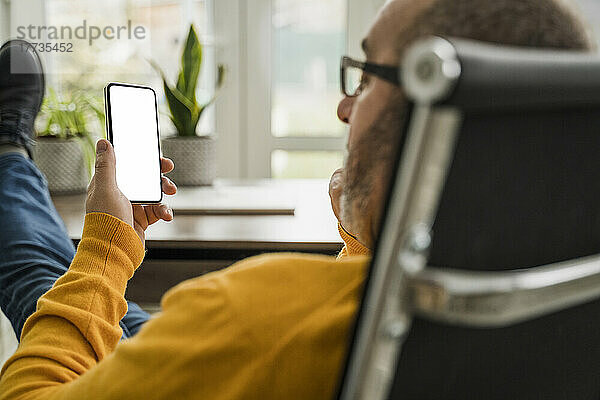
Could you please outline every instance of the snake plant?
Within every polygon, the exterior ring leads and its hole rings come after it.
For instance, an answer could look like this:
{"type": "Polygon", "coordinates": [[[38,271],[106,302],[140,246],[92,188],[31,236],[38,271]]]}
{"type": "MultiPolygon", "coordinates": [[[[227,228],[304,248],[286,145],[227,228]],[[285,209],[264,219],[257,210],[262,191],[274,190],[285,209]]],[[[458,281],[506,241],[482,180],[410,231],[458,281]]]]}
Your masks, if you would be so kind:
{"type": "MultiPolygon", "coordinates": [[[[196,96],[197,86],[201,68],[203,51],[194,25],[192,23],[184,46],[181,61],[181,68],[179,72],[175,86],[170,85],[161,68],[156,63],[151,62],[152,65],[161,75],[163,82],[164,91],[170,112],[169,116],[177,131],[177,136],[188,137],[192,137],[196,135],[196,129],[203,112],[207,107],[213,103],[216,97],[216,92],[207,102],[201,103],[198,101],[196,96]]],[[[216,87],[217,91],[222,86],[225,73],[224,65],[219,65],[218,68],[216,87]]]]}

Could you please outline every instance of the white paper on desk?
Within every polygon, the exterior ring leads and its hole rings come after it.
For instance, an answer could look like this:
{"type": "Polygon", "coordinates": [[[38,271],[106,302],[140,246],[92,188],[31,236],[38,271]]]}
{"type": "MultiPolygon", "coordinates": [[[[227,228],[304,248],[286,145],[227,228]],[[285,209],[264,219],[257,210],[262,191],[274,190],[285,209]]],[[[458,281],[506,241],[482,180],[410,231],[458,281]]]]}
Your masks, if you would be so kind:
{"type": "Polygon", "coordinates": [[[228,186],[222,187],[216,186],[212,187],[190,189],[180,188],[177,195],[168,198],[164,201],[174,210],[175,214],[184,215],[294,215],[296,204],[289,192],[285,193],[271,188],[258,186],[228,186]]]}

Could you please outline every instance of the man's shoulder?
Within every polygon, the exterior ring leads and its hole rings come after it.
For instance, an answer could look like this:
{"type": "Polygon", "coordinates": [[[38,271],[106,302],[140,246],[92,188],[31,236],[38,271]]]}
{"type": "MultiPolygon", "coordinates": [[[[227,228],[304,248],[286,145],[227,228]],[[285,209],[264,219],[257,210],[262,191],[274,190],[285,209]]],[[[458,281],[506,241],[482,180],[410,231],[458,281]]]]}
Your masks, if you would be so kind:
{"type": "Polygon", "coordinates": [[[316,289],[333,290],[339,285],[343,285],[350,280],[361,279],[364,275],[368,261],[368,257],[352,257],[337,261],[335,257],[322,255],[295,253],[275,253],[251,257],[238,262],[223,270],[205,276],[204,279],[213,280],[224,292],[232,292],[239,296],[244,293],[266,292],[273,296],[278,293],[290,295],[297,292],[306,291],[306,286],[316,289]]]}
{"type": "Polygon", "coordinates": [[[272,253],[255,256],[244,259],[224,269],[185,281],[174,287],[170,292],[175,292],[202,287],[225,292],[234,291],[238,293],[256,290],[260,288],[266,288],[272,290],[279,288],[287,288],[288,291],[301,288],[303,284],[315,283],[336,285],[341,281],[346,281],[350,279],[363,278],[370,259],[368,256],[355,256],[338,259],[332,256],[291,252],[289,253],[272,253]]]}
{"type": "Polygon", "coordinates": [[[305,335],[317,334],[318,331],[344,327],[357,307],[368,264],[368,257],[350,257],[346,260],[336,261],[335,257],[291,253],[260,255],[244,260],[215,276],[218,285],[239,322],[267,343],[273,343],[285,336],[292,330],[302,329],[305,335]],[[342,319],[330,318],[335,315],[344,315],[342,319]]]}
{"type": "Polygon", "coordinates": [[[336,271],[349,272],[356,269],[361,269],[370,259],[366,256],[349,257],[339,260],[334,256],[330,256],[317,254],[297,253],[290,253],[274,253],[264,254],[247,258],[236,263],[220,272],[224,274],[249,273],[270,273],[272,269],[282,272],[288,270],[294,273],[301,271],[306,271],[325,272],[336,271]]]}
{"type": "Polygon", "coordinates": [[[294,320],[316,308],[328,303],[333,308],[347,302],[356,303],[368,266],[369,258],[365,256],[348,257],[342,260],[330,256],[294,253],[277,253],[257,256],[245,259],[223,270],[211,273],[183,283],[172,289],[166,297],[177,297],[185,303],[195,303],[194,298],[199,295],[210,298],[216,302],[218,297],[223,307],[236,314],[238,319],[250,324],[254,321],[279,321],[278,325],[288,319],[294,320]],[[332,303],[331,299],[337,296],[339,303],[332,303]]]}
{"type": "Polygon", "coordinates": [[[176,316],[175,320],[186,320],[185,324],[191,326],[201,319],[205,324],[210,317],[217,321],[212,323],[227,328],[227,332],[249,338],[260,349],[284,348],[286,344],[304,341],[302,346],[306,347],[306,340],[319,342],[326,331],[327,337],[335,341],[344,335],[357,308],[369,260],[365,257],[350,257],[341,261],[328,256],[287,253],[261,255],[243,260],[224,270],[182,283],[168,293],[163,300],[163,311],[176,316]]]}

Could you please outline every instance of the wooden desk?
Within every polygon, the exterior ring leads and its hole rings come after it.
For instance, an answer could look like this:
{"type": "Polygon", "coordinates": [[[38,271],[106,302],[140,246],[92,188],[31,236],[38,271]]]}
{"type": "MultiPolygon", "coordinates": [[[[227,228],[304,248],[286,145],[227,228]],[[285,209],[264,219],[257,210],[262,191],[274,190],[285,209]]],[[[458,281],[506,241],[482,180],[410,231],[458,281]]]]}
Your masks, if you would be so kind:
{"type": "MultiPolygon", "coordinates": [[[[190,196],[197,195],[200,201],[208,191],[230,186],[242,186],[249,191],[275,190],[292,199],[296,206],[295,215],[176,215],[171,223],[159,222],[148,229],[146,243],[148,250],[161,249],[216,249],[249,250],[263,249],[330,253],[339,250],[341,242],[337,229],[336,220],[331,209],[327,189],[328,182],[323,180],[261,181],[221,181],[217,181],[214,188],[179,188],[180,193],[190,196]]],[[[80,239],[83,226],[84,214],[85,194],[70,196],[53,196],[55,206],[65,222],[70,237],[75,240],[80,239]]],[[[166,203],[170,201],[167,196],[166,203]]]]}
{"type": "MultiPolygon", "coordinates": [[[[327,189],[328,182],[324,180],[303,180],[281,181],[262,180],[256,181],[233,181],[219,180],[213,188],[179,188],[180,194],[188,196],[198,196],[199,202],[212,191],[236,186],[236,192],[243,196],[244,191],[270,193],[277,192],[294,201],[295,207],[294,215],[177,215],[176,210],[174,221],[169,223],[159,222],[147,230],[146,246],[148,250],[144,263],[129,286],[128,295],[133,300],[144,303],[156,303],[166,289],[183,280],[225,267],[246,257],[267,252],[290,251],[330,254],[337,254],[342,245],[337,229],[337,222],[331,210],[327,189]],[[241,185],[244,189],[238,190],[241,185]]],[[[81,237],[85,211],[85,194],[69,196],[53,196],[54,203],[66,226],[70,237],[77,242],[81,237]]],[[[167,197],[165,203],[173,201],[167,197]]]]}

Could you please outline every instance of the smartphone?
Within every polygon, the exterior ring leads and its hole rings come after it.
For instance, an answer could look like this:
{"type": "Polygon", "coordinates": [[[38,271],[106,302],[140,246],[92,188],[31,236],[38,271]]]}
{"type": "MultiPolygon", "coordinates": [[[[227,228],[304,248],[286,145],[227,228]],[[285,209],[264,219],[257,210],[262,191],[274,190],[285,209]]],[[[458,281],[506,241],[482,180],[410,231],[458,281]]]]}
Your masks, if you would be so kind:
{"type": "Polygon", "coordinates": [[[161,169],[160,156],[160,140],[157,99],[155,91],[149,87],[137,85],[111,82],[104,89],[106,120],[106,125],[108,140],[112,143],[116,157],[116,176],[117,184],[122,193],[134,204],[156,204],[162,201],[161,169]]]}

